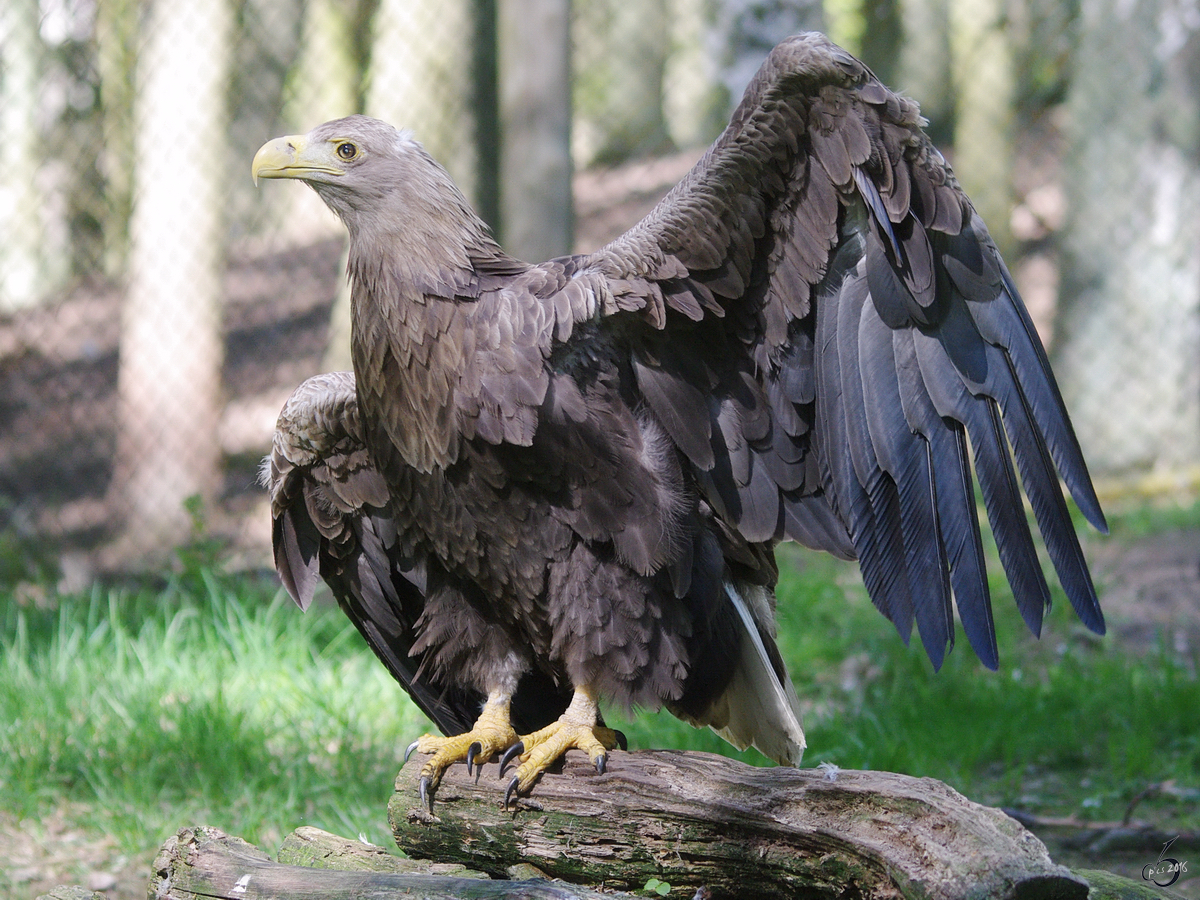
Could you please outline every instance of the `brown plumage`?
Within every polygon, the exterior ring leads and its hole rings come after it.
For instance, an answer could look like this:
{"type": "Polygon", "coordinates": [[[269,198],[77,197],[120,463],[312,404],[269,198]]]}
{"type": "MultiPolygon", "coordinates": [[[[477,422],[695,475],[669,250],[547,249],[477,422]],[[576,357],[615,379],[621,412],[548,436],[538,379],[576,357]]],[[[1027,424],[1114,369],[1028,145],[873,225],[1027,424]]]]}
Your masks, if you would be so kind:
{"type": "MultiPolygon", "coordinates": [[[[1051,600],[1025,516],[1017,472],[1070,602],[1090,629],[1104,624],[1058,480],[1061,475],[1087,519],[1102,530],[1105,522],[1042,347],[996,247],[941,156],[921,132],[917,105],[888,91],[860,62],[815,33],[786,40],[772,51],[720,138],[683,181],[640,224],[598,252],[531,265],[506,256],[440,167],[407,135],[366,117],[350,117],[265,145],[255,160],[255,176],[304,178],[345,222],[351,237],[354,374],[319,376],[299,388],[280,418],[269,470],[277,566],[291,594],[306,606],[321,575],[384,662],[446,734],[470,729],[484,696],[490,700],[470,739],[481,760],[504,742],[507,715],[522,735],[557,718],[598,726],[595,699],[669,710],[785,762],[797,762],[804,745],[794,693],[774,643],[774,544],[787,538],[859,561],[872,600],[907,640],[914,622],[935,668],[953,643],[953,596],[970,643],[986,666],[998,665],[970,459],[1020,611],[1035,633],[1051,600]]],[[[428,784],[465,748],[437,744],[428,784]]],[[[597,726],[601,749],[587,745],[600,766],[613,738],[597,726]]],[[[522,767],[511,789],[526,790],[538,773],[522,767]]]]}

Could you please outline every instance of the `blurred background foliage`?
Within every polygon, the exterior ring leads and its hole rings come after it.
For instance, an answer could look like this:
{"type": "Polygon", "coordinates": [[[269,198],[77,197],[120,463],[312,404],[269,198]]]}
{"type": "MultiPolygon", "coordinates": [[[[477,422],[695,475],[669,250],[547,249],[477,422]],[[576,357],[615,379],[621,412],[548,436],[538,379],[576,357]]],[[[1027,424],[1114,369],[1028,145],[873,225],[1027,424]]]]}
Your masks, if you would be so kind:
{"type": "Polygon", "coordinates": [[[254,477],[280,405],[304,376],[347,365],[347,318],[340,227],[309,191],[253,188],[247,163],[262,140],[353,112],[367,112],[411,129],[448,168],[514,254],[533,259],[595,247],[634,222],[714,138],[769,46],[798,29],[821,28],[867,61],[888,84],[920,100],[930,128],[1006,254],[1055,362],[1087,456],[1109,497],[1195,488],[1200,468],[1200,12],[1195,0],[652,0],[644,2],[532,0],[6,0],[0,10],[0,530],[9,568],[79,586],[98,572],[154,567],[189,533],[186,498],[197,497],[210,528],[249,566],[264,561],[268,518],[254,477]]]}

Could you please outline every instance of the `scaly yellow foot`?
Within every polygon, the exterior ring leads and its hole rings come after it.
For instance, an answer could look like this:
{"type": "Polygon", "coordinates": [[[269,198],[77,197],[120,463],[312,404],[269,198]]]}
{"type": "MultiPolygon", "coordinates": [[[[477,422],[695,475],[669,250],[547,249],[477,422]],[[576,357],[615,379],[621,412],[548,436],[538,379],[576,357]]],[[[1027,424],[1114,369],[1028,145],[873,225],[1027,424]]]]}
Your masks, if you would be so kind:
{"type": "Polygon", "coordinates": [[[603,775],[607,762],[607,751],[619,746],[626,748],[624,736],[614,730],[597,724],[599,713],[596,699],[589,689],[581,687],[576,689],[570,704],[558,720],[546,727],[522,738],[506,751],[500,762],[502,774],[511,758],[518,756],[520,763],[506,790],[505,803],[506,808],[515,794],[526,793],[545,770],[570,749],[579,749],[586,752],[599,773],[603,775]]]}
{"type": "Polygon", "coordinates": [[[497,691],[490,694],[480,716],[470,731],[459,735],[444,737],[427,733],[411,744],[405,754],[405,762],[414,750],[433,754],[421,769],[419,785],[422,803],[432,811],[432,796],[448,766],[460,760],[466,760],[469,775],[476,764],[480,767],[495,755],[517,742],[518,737],[510,722],[510,694],[497,691]]]}

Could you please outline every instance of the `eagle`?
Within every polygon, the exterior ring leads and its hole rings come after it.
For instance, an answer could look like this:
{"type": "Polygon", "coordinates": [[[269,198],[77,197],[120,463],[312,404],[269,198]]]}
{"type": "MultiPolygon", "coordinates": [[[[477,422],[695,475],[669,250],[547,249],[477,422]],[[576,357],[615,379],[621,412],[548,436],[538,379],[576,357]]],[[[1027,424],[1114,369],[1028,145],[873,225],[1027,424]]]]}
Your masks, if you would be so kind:
{"type": "Polygon", "coordinates": [[[1105,624],[1061,484],[1093,527],[1106,532],[1104,516],[1039,337],[987,229],[923,128],[917,104],[884,87],[865,65],[818,33],[786,39],[770,52],[716,143],[644,219],[599,251],[530,264],[505,253],[446,173],[407,132],[358,114],[266,143],[253,158],[253,177],[301,179],[339,216],[349,233],[353,372],[318,375],[297,388],[280,415],[264,474],[272,504],[274,561],[287,592],[305,609],[322,579],[381,660],[443,734],[421,736],[420,792],[427,803],[450,764],[517,763],[504,800],[527,794],[544,771],[572,747],[585,751],[600,773],[622,736],[605,725],[599,703],[667,711],[784,764],[798,764],[805,746],[799,702],[776,643],[774,547],[786,539],[858,562],[872,602],[908,642],[914,624],[935,670],[954,644],[954,605],[968,641],[985,667],[999,666],[976,496],[977,489],[1020,613],[1036,635],[1051,599],[1023,502],[1027,499],[1063,589],[1084,625],[1101,634],[1105,624]]]}

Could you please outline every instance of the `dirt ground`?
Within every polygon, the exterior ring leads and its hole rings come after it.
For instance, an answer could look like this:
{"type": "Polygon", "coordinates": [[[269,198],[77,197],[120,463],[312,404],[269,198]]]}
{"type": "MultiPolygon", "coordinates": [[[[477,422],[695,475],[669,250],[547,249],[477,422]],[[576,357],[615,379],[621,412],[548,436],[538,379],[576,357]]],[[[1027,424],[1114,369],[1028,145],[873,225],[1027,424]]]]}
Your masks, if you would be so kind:
{"type": "Polygon", "coordinates": [[[1102,602],[1113,639],[1130,648],[1154,649],[1159,641],[1165,641],[1168,648],[1182,659],[1194,658],[1200,646],[1200,530],[1180,530],[1124,542],[1119,538],[1091,540],[1091,566],[1098,585],[1102,591],[1102,602]]]}
{"type": "Polygon", "coordinates": [[[121,851],[115,838],[87,827],[90,812],[85,805],[66,805],[55,810],[47,817],[38,820],[20,819],[0,810],[0,894],[18,900],[30,900],[60,884],[80,885],[118,900],[144,900],[156,848],[130,856],[121,851]]]}

